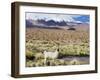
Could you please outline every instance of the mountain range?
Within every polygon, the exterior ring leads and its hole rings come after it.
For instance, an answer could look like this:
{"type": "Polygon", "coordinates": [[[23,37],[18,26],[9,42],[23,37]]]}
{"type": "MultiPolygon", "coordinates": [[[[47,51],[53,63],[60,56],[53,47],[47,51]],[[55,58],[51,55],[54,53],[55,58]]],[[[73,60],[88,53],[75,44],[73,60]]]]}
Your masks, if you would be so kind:
{"type": "Polygon", "coordinates": [[[76,22],[72,22],[64,21],[64,20],[57,22],[59,21],[52,20],[52,19],[47,21],[43,19],[34,20],[30,19],[26,19],[26,26],[27,28],[31,27],[36,28],[34,27],[40,28],[44,28],[53,29],[57,29],[66,28],[64,27],[69,28],[78,27],[82,27],[82,26],[86,28],[87,27],[88,29],[89,24],[85,23],[76,22]]]}

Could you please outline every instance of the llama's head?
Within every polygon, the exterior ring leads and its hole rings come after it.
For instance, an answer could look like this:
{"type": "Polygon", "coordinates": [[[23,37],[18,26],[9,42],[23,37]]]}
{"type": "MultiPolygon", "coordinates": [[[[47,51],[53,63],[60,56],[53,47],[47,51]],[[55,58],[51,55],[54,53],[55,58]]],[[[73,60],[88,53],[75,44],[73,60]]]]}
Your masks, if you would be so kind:
{"type": "Polygon", "coordinates": [[[47,51],[45,50],[41,53],[45,54],[47,51]]]}

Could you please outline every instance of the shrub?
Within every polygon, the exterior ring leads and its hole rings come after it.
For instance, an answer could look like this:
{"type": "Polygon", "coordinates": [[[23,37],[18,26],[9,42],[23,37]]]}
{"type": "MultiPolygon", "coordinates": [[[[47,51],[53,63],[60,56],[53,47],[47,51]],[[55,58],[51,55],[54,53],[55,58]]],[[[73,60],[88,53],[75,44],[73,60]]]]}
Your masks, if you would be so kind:
{"type": "Polygon", "coordinates": [[[31,51],[26,50],[26,59],[28,59],[33,60],[35,57],[33,52],[31,51]]]}

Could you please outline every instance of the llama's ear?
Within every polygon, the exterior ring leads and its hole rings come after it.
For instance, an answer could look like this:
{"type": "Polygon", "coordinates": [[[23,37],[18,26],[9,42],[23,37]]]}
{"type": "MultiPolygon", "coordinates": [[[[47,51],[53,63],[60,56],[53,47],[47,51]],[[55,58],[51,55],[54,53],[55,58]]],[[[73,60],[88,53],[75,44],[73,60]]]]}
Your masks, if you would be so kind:
{"type": "Polygon", "coordinates": [[[43,55],[45,51],[42,51],[42,53],[43,55]]]}

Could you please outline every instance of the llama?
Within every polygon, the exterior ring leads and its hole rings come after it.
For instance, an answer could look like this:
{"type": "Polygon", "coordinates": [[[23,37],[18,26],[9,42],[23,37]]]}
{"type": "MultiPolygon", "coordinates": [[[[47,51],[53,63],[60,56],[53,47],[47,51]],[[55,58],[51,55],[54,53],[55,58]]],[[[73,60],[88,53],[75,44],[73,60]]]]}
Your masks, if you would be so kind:
{"type": "Polygon", "coordinates": [[[58,57],[59,51],[58,53],[59,49],[58,49],[53,52],[45,51],[43,52],[44,56],[44,62],[46,65],[46,60],[48,57],[54,59],[56,59],[58,57]]]}

